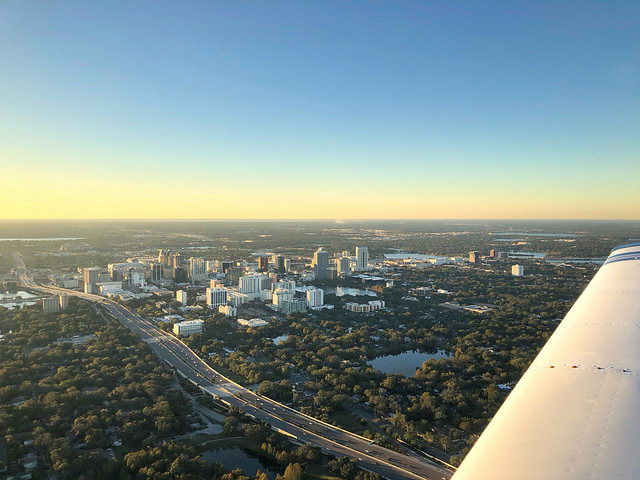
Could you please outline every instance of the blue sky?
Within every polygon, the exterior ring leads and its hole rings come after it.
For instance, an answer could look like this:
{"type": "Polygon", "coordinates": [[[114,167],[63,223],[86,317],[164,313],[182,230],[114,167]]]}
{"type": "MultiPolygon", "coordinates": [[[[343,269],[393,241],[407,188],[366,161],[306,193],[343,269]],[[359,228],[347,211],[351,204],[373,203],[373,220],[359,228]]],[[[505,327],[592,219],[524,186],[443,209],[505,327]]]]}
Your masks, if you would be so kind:
{"type": "Polygon", "coordinates": [[[640,135],[640,4],[636,2],[154,2],[36,2],[23,0],[0,3],[0,143],[0,165],[23,185],[33,199],[28,205],[16,201],[17,187],[5,189],[3,204],[11,206],[0,217],[161,217],[187,211],[192,218],[474,218],[640,218],[640,135]],[[266,208],[284,195],[304,201],[287,211],[266,208]],[[134,208],[127,206],[132,190],[141,197],[134,208]],[[311,211],[303,205],[310,199],[317,207],[311,211]],[[171,202],[161,192],[172,191],[171,202]]]}

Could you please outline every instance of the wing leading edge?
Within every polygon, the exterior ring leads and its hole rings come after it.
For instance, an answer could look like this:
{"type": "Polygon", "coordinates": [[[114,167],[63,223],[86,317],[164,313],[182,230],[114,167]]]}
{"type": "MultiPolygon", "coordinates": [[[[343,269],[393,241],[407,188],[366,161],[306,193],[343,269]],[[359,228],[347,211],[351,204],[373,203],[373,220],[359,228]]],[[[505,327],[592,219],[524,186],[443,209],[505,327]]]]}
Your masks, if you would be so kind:
{"type": "Polygon", "coordinates": [[[558,327],[473,447],[454,476],[452,480],[601,479],[635,479],[640,477],[640,243],[616,247],[558,327]]]}

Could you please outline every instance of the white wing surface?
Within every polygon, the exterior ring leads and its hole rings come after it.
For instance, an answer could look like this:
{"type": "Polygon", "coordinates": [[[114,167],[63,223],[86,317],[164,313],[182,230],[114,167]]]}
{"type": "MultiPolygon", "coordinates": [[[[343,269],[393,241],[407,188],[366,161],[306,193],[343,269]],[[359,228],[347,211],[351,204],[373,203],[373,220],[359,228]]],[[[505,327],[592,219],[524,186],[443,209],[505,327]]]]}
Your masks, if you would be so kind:
{"type": "Polygon", "coordinates": [[[473,480],[640,479],[640,243],[616,247],[548,341],[469,453],[454,476],[453,480],[473,480]]]}

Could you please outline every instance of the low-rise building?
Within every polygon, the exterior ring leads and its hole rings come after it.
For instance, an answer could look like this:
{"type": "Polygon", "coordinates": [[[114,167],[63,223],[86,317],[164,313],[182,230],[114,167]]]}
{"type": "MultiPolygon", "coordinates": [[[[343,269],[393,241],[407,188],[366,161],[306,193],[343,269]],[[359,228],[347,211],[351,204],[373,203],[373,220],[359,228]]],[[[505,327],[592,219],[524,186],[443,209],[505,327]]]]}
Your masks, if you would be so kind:
{"type": "Polygon", "coordinates": [[[51,275],[50,277],[56,286],[68,289],[75,289],[79,287],[79,281],[76,276],[68,275],[51,275]]]}
{"type": "Polygon", "coordinates": [[[237,307],[248,302],[249,302],[250,299],[248,295],[237,292],[230,291],[229,293],[228,291],[228,303],[233,306],[237,307]]]}
{"type": "Polygon", "coordinates": [[[278,289],[282,289],[294,291],[296,288],[296,282],[293,280],[279,280],[281,281],[274,282],[272,285],[272,290],[274,291],[278,289]]]}
{"type": "Polygon", "coordinates": [[[181,322],[173,325],[173,332],[177,335],[189,335],[197,333],[202,333],[204,330],[204,320],[190,320],[188,321],[181,322]]]}
{"type": "Polygon", "coordinates": [[[123,289],[123,282],[119,281],[109,282],[99,283],[95,285],[98,289],[100,295],[105,295],[117,293],[121,293],[123,289]]]}
{"type": "Polygon", "coordinates": [[[294,300],[292,301],[283,301],[281,308],[281,312],[284,314],[301,313],[306,312],[307,302],[304,300],[294,300]]]}
{"type": "Polygon", "coordinates": [[[364,304],[360,304],[353,302],[345,303],[344,307],[346,310],[357,313],[366,313],[374,311],[381,309],[385,307],[385,302],[381,300],[373,300],[364,304]]]}
{"type": "Polygon", "coordinates": [[[86,335],[75,335],[71,337],[61,337],[53,342],[54,345],[61,344],[70,344],[79,345],[83,344],[88,341],[97,339],[98,337],[94,334],[90,334],[86,335]]]}
{"type": "Polygon", "coordinates": [[[221,313],[228,317],[235,317],[237,314],[237,308],[231,305],[220,305],[218,309],[219,313],[221,313]]]}
{"type": "Polygon", "coordinates": [[[252,319],[238,319],[237,322],[239,325],[249,327],[257,327],[264,326],[268,325],[268,322],[262,319],[256,318],[252,319]]]}

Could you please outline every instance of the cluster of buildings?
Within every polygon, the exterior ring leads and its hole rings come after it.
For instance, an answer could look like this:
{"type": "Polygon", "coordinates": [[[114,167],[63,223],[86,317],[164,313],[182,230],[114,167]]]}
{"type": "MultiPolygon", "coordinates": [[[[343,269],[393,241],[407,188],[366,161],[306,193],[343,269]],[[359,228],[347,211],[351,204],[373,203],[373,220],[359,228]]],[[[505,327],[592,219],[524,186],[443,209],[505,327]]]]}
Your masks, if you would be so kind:
{"type": "Polygon", "coordinates": [[[488,255],[483,255],[478,251],[473,251],[469,252],[468,262],[472,264],[488,264],[500,261],[518,259],[541,260],[545,258],[546,254],[538,252],[524,252],[502,251],[498,251],[495,249],[491,249],[488,255]]]}
{"type": "MultiPolygon", "coordinates": [[[[175,292],[175,300],[186,307],[194,285],[201,292],[196,295],[196,301],[205,301],[209,308],[215,309],[229,317],[236,317],[238,307],[248,302],[258,300],[284,315],[315,309],[333,308],[324,304],[324,290],[320,288],[296,288],[296,280],[310,281],[317,280],[334,280],[350,276],[357,272],[365,272],[370,269],[368,246],[357,246],[354,255],[345,250],[331,256],[322,246],[315,251],[311,260],[302,258],[290,259],[280,254],[256,254],[255,261],[207,260],[200,257],[188,257],[182,252],[159,248],[157,256],[131,258],[124,262],[110,263],[106,269],[98,266],[78,269],[79,275],[50,275],[52,283],[63,288],[82,289],[85,293],[101,295],[124,300],[174,294],[166,287],[172,284],[186,285],[175,292]]],[[[179,322],[173,327],[176,334],[184,335],[198,332],[204,326],[197,323],[179,322]]],[[[61,300],[45,299],[42,308],[49,312],[62,307],[61,300]]],[[[354,307],[354,311],[371,311],[381,307],[366,303],[366,307],[354,307]]]]}
{"type": "Polygon", "coordinates": [[[355,257],[351,256],[349,251],[344,251],[331,260],[329,254],[322,246],[314,254],[312,264],[314,278],[317,280],[327,279],[334,280],[348,276],[354,271],[365,271],[369,269],[369,256],[368,247],[364,246],[357,246],[355,257]]]}
{"type": "Polygon", "coordinates": [[[277,274],[269,275],[262,273],[257,273],[240,277],[237,287],[227,287],[216,280],[211,280],[205,296],[207,305],[228,316],[236,316],[238,306],[253,300],[259,300],[270,305],[273,310],[286,314],[307,311],[307,308],[318,309],[324,307],[324,290],[317,288],[310,289],[303,293],[296,291],[296,282],[292,280],[278,280],[277,274]]]}
{"type": "MultiPolygon", "coordinates": [[[[297,298],[294,280],[287,280],[293,275],[304,281],[323,280],[336,280],[353,275],[362,275],[371,268],[368,246],[357,246],[353,256],[348,250],[332,255],[321,246],[314,252],[310,264],[300,258],[291,260],[280,254],[258,254],[255,262],[223,260],[206,260],[200,257],[188,257],[182,253],[160,248],[157,256],[133,259],[124,262],[108,264],[107,268],[93,267],[81,269],[82,288],[86,292],[123,299],[144,298],[154,295],[172,294],[163,285],[188,282],[194,285],[211,284],[206,293],[207,304],[212,308],[224,307],[224,313],[233,317],[233,309],[246,302],[258,299],[287,314],[324,306],[320,293],[307,294],[307,299],[297,298]]],[[[521,258],[541,258],[539,253],[531,252],[505,252],[492,249],[487,256],[477,251],[470,251],[467,259],[460,257],[441,257],[426,255],[403,256],[399,254],[386,255],[384,261],[378,265],[384,272],[384,265],[392,266],[400,262],[404,265],[408,262],[430,265],[455,263],[486,264],[508,259],[521,258]]],[[[80,288],[80,279],[73,275],[52,275],[51,280],[57,286],[65,288],[80,288]]],[[[186,292],[182,290],[176,299],[185,306],[187,301],[186,292]]],[[[523,275],[522,265],[512,270],[514,277],[523,275]]]]}
{"type": "MultiPolygon", "coordinates": [[[[185,308],[195,285],[201,292],[195,295],[196,301],[205,301],[209,308],[214,309],[229,317],[237,317],[238,307],[248,302],[259,300],[283,315],[334,307],[324,304],[325,291],[320,288],[296,288],[296,278],[306,281],[344,278],[356,272],[364,272],[370,269],[369,253],[367,246],[357,246],[353,257],[348,250],[332,256],[322,247],[315,251],[311,260],[302,258],[290,259],[280,254],[257,254],[254,261],[209,260],[199,257],[188,257],[181,252],[168,249],[159,249],[157,256],[139,257],[120,262],[108,264],[106,269],[98,266],[78,269],[79,275],[51,275],[50,280],[56,286],[72,289],[82,289],[85,293],[101,295],[124,300],[174,294],[166,286],[177,284],[182,287],[175,292],[175,300],[185,308]]],[[[179,321],[172,326],[175,335],[187,335],[202,332],[204,328],[203,321],[179,321]]],[[[43,311],[55,311],[66,306],[66,299],[56,297],[43,300],[43,311]]],[[[379,307],[367,304],[366,308],[353,311],[371,311],[379,307]]],[[[240,321],[250,323],[252,327],[258,319],[240,321]]]]}
{"type": "MultiPolygon", "coordinates": [[[[315,252],[310,266],[302,259],[297,259],[297,264],[280,254],[257,254],[257,262],[222,260],[207,260],[201,257],[188,257],[180,252],[175,252],[169,249],[160,249],[157,256],[132,259],[122,262],[109,264],[107,268],[95,267],[85,268],[80,271],[81,279],[73,275],[51,275],[51,281],[57,286],[74,289],[80,287],[80,279],[85,293],[89,293],[110,296],[121,296],[125,291],[148,292],[153,293],[153,286],[148,286],[149,282],[157,285],[188,282],[194,284],[215,280],[227,287],[234,287],[238,284],[238,293],[250,295],[270,288],[268,277],[273,282],[287,274],[295,273],[300,275],[306,280],[321,279],[336,279],[348,276],[354,271],[366,271],[369,267],[369,255],[367,247],[356,247],[356,256],[351,256],[347,250],[330,259],[328,252],[321,247],[315,252]]],[[[231,304],[243,301],[241,296],[237,301],[232,299],[231,304]]]]}
{"type": "MultiPolygon", "coordinates": [[[[258,254],[255,262],[221,261],[211,261],[198,257],[187,257],[180,252],[174,252],[169,249],[159,249],[157,257],[130,259],[126,262],[109,264],[106,270],[99,267],[83,268],[82,274],[84,292],[125,299],[134,298],[144,298],[158,293],[158,284],[188,282],[195,284],[210,283],[203,298],[210,308],[214,308],[229,316],[236,316],[238,306],[256,299],[271,305],[273,309],[285,314],[303,312],[310,308],[315,309],[324,308],[324,290],[314,289],[301,293],[296,291],[296,282],[286,276],[294,273],[305,280],[339,279],[369,269],[369,254],[367,246],[357,246],[354,257],[347,251],[343,251],[331,258],[328,251],[321,247],[314,253],[311,265],[297,263],[295,271],[291,260],[279,254],[270,255],[258,254]]],[[[68,288],[79,288],[78,278],[60,275],[51,279],[58,285],[68,288]]],[[[187,305],[187,292],[179,289],[175,299],[183,305],[187,305]]]]}
{"type": "MultiPolygon", "coordinates": [[[[482,264],[480,263],[489,264],[504,260],[518,258],[543,258],[544,254],[532,252],[499,252],[492,248],[488,256],[483,256],[477,251],[473,251],[469,252],[469,263],[474,264],[482,264]]],[[[513,276],[524,276],[524,266],[517,264],[512,266],[511,272],[513,276]]]]}

